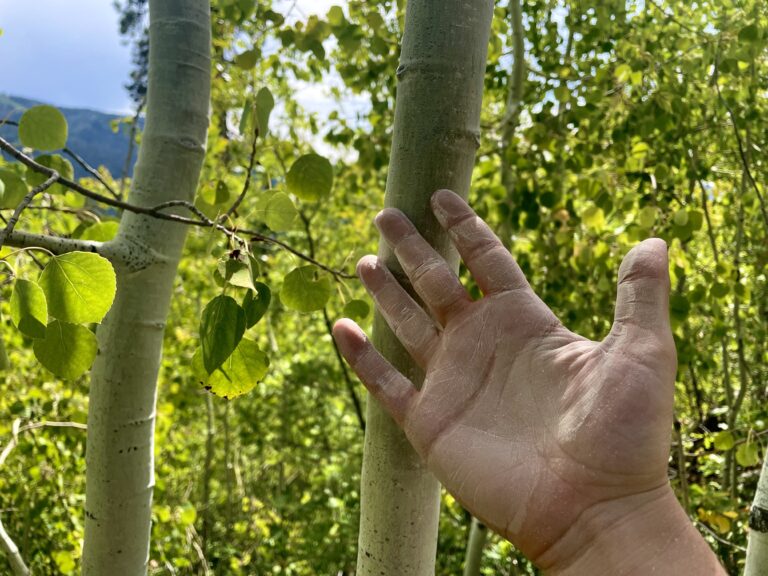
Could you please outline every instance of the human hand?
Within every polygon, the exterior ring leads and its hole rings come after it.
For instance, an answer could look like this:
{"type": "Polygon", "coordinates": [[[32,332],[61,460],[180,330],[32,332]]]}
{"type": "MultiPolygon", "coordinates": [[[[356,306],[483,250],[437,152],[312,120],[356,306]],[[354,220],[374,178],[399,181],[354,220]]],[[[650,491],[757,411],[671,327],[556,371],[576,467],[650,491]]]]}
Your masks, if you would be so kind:
{"type": "MultiPolygon", "coordinates": [[[[607,540],[602,531],[609,525],[620,535],[636,521],[677,505],[667,480],[676,355],[668,318],[669,282],[665,244],[656,238],[641,243],[626,256],[620,268],[615,318],[612,330],[602,342],[592,342],[566,329],[532,290],[515,261],[492,232],[456,194],[443,190],[432,196],[433,209],[485,296],[473,302],[451,269],[398,210],[386,209],[375,222],[431,313],[425,312],[373,256],[361,259],[357,272],[399,340],[427,374],[420,391],[377,352],[353,321],[340,320],[333,331],[343,354],[364,383],[404,430],[411,443],[447,489],[480,520],[509,539],[532,560],[556,574],[578,566],[578,573],[591,568],[590,548],[604,556],[620,543],[607,540]]],[[[669,527],[648,526],[651,532],[676,538],[697,536],[680,508],[669,527]]]]}

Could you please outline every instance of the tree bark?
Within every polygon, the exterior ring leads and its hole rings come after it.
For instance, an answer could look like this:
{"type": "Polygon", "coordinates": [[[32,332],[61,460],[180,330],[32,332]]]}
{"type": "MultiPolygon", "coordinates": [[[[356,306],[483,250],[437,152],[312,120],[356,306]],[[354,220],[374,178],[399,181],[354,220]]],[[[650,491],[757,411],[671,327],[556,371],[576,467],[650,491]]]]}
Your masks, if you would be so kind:
{"type": "Polygon", "coordinates": [[[485,544],[487,539],[488,529],[485,525],[479,522],[476,518],[472,517],[466,550],[463,576],[479,576],[485,544]]]}
{"type": "MultiPolygon", "coordinates": [[[[98,330],[99,353],[92,371],[88,419],[85,524],[83,574],[87,576],[141,576],[147,573],[150,537],[152,494],[154,484],[153,463],[156,386],[161,356],[163,335],[172,289],[187,227],[131,213],[124,213],[116,240],[130,256],[124,267],[118,268],[118,294],[111,310],[98,330]],[[131,258],[138,258],[149,249],[160,257],[151,265],[139,271],[131,271],[131,258]]],[[[172,200],[193,201],[205,152],[210,90],[210,9],[208,0],[150,0],[150,66],[146,124],[128,202],[148,207],[172,200]]]]}
{"type": "MultiPolygon", "coordinates": [[[[397,95],[394,132],[385,203],[406,213],[420,231],[454,268],[458,270],[458,256],[432,214],[428,204],[431,196],[437,189],[448,188],[466,197],[468,193],[479,136],[479,122],[490,28],[494,5],[492,0],[461,1],[457,0],[410,0],[407,9],[401,58],[397,73],[399,84],[397,95]]],[[[400,430],[375,401],[370,400],[367,409],[365,447],[361,486],[361,518],[357,571],[362,576],[425,576],[434,574],[440,498],[440,487],[400,430]]],[[[406,353],[378,313],[374,320],[373,341],[377,348],[403,373],[419,386],[424,376],[406,353]]],[[[382,241],[379,252],[380,258],[407,287],[406,280],[392,252],[382,241]]]]}
{"type": "Polygon", "coordinates": [[[749,524],[749,532],[746,562],[744,576],[768,576],[768,457],[764,462],[755,497],[751,508],[749,524]]]}

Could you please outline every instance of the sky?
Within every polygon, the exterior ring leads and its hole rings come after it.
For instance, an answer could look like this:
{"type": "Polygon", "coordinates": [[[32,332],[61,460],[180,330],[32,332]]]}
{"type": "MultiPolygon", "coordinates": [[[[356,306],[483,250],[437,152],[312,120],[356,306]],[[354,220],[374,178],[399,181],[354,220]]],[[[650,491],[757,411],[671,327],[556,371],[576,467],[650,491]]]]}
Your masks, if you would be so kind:
{"type": "MultiPolygon", "coordinates": [[[[0,92],[48,102],[63,107],[87,108],[120,114],[130,112],[131,104],[124,87],[130,73],[131,61],[130,47],[122,43],[118,33],[118,17],[111,0],[0,0],[0,27],[3,31],[0,41],[0,61],[2,65],[0,76],[0,92]]],[[[299,0],[297,6],[302,14],[325,14],[331,5],[347,3],[339,0],[299,0]]]]}

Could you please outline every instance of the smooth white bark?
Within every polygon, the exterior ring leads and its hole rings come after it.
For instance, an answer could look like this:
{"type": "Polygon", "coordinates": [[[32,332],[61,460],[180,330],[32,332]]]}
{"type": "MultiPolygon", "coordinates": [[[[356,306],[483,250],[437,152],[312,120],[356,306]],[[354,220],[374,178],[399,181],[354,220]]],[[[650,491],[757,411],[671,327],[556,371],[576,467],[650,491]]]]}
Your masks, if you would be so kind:
{"type": "Polygon", "coordinates": [[[463,576],[479,576],[483,556],[483,552],[487,538],[488,532],[488,528],[473,517],[471,521],[470,530],[467,543],[463,576]]]}
{"type": "MultiPolygon", "coordinates": [[[[385,203],[403,210],[422,233],[454,267],[458,268],[458,256],[429,209],[429,200],[436,190],[448,187],[466,198],[468,193],[479,136],[479,122],[490,28],[494,5],[492,0],[465,1],[461,0],[410,0],[408,4],[400,65],[397,71],[398,85],[394,131],[385,203]]],[[[357,571],[360,576],[434,576],[440,500],[440,486],[410,445],[402,432],[376,402],[369,400],[367,412],[364,460],[361,482],[361,516],[357,571]]],[[[424,376],[404,351],[379,314],[374,320],[373,343],[396,367],[418,385],[424,376]]],[[[400,279],[404,277],[391,251],[382,243],[378,254],[400,279]]]]}
{"type": "MultiPolygon", "coordinates": [[[[125,212],[115,243],[120,247],[125,264],[118,272],[117,300],[98,331],[99,352],[92,371],[88,421],[85,537],[82,573],[87,576],[145,576],[148,567],[153,483],[153,462],[156,389],[165,323],[177,267],[186,234],[185,226],[125,212]],[[148,253],[155,255],[150,266],[142,265],[148,253]]],[[[210,8],[208,0],[150,0],[150,68],[146,125],[128,202],[148,207],[174,200],[193,200],[205,152],[210,90],[210,8]]]]}
{"type": "Polygon", "coordinates": [[[30,576],[30,572],[24,561],[16,544],[7,533],[4,528],[1,520],[0,522],[0,548],[5,554],[7,558],[14,576],[30,576]]]}
{"type": "Polygon", "coordinates": [[[745,568],[745,576],[768,576],[768,457],[764,462],[761,474],[750,514],[750,528],[748,540],[747,556],[745,568]]]}

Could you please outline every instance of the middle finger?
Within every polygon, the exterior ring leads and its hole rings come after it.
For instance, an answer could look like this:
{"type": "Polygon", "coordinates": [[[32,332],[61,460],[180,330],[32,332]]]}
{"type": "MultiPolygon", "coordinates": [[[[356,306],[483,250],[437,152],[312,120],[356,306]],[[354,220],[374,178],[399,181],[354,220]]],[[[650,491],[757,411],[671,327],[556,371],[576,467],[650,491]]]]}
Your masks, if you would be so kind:
{"type": "Polygon", "coordinates": [[[415,290],[433,312],[439,322],[444,326],[450,317],[456,315],[472,302],[467,292],[461,284],[457,276],[447,263],[421,235],[403,213],[395,209],[384,209],[376,218],[375,222],[385,240],[391,246],[403,269],[409,278],[415,290]]]}

